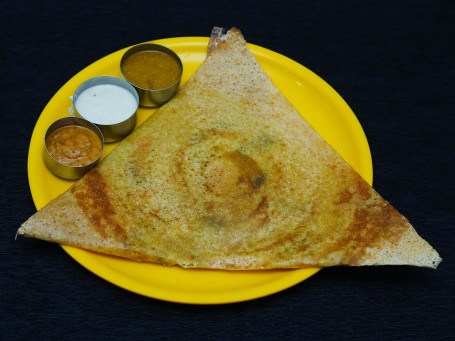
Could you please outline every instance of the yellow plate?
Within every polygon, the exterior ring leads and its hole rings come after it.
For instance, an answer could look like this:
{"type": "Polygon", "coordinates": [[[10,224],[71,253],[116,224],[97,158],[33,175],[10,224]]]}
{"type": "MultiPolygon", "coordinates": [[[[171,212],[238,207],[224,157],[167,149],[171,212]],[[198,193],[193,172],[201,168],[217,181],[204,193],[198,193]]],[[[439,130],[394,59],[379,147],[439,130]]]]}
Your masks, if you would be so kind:
{"type": "MultiPolygon", "coordinates": [[[[64,250],[80,264],[102,278],[120,287],[142,295],[168,301],[196,304],[216,304],[237,302],[258,298],[278,292],[301,282],[317,272],[320,268],[290,270],[250,271],[238,271],[234,272],[207,270],[187,270],[177,267],[168,267],[147,263],[140,263],[96,253],[72,247],[63,246],[64,250]]],[[[278,87],[317,131],[371,184],[372,180],[372,164],[369,146],[361,126],[352,111],[341,97],[325,82],[315,74],[301,65],[284,56],[250,43],[249,47],[262,66],[278,87]]],[[[119,62],[126,48],[109,55],[97,61],[78,73],[57,92],[44,109],[34,129],[30,145],[28,159],[28,174],[30,187],[35,206],[39,209],[70,186],[73,182],[57,178],[47,169],[43,161],[42,152],[45,131],[54,120],[68,115],[68,109],[71,105],[70,97],[81,83],[89,78],[101,75],[110,75],[120,77],[119,62]]],[[[164,45],[174,50],[182,60],[185,67],[181,82],[185,82],[205,59],[208,39],[200,37],[184,37],[158,40],[152,42],[164,45]]],[[[138,109],[138,125],[153,113],[155,109],[142,108],[138,109]]],[[[107,144],[103,158],[112,150],[115,144],[107,144]]]]}

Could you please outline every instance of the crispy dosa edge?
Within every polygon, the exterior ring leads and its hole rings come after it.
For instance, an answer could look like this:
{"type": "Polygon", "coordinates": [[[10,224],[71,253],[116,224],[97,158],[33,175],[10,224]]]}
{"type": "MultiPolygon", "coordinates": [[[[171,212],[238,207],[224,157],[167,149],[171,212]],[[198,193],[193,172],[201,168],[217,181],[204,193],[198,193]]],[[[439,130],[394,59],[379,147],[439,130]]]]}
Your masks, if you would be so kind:
{"type": "MultiPolygon", "coordinates": [[[[74,197],[67,191],[25,222],[18,231],[18,235],[22,235],[87,249],[137,260],[155,262],[167,264],[167,261],[157,256],[144,256],[128,249],[122,241],[121,233],[112,237],[106,236],[100,239],[100,234],[92,230],[93,222],[88,221],[74,197]],[[70,232],[62,230],[59,221],[73,221],[74,227],[70,232]]],[[[398,240],[386,241],[381,248],[367,249],[362,254],[343,261],[341,265],[374,265],[397,264],[406,264],[427,267],[436,268],[441,260],[438,254],[429,244],[419,237],[407,220],[404,224],[406,227],[398,240]]],[[[220,42],[226,43],[226,36],[222,34],[222,29],[216,28],[213,32],[208,48],[208,56],[216,49],[220,42]]],[[[234,28],[229,31],[232,39],[244,41],[240,30],[234,28]]],[[[371,222],[359,217],[356,224],[366,224],[371,222]]],[[[308,266],[321,266],[321,264],[308,264],[308,266]]],[[[326,264],[330,266],[339,264],[326,264]]],[[[231,270],[238,270],[236,267],[231,270]]],[[[170,264],[175,264],[171,260],[170,264]]]]}

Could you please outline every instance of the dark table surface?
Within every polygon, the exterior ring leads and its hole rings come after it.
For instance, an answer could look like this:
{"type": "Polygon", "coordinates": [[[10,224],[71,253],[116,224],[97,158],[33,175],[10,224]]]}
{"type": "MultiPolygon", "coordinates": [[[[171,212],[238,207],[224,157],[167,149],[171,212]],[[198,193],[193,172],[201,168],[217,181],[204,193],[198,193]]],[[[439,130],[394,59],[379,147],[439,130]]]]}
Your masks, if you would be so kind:
{"type": "Polygon", "coordinates": [[[129,339],[149,338],[172,339],[307,339],[446,340],[455,338],[454,261],[454,107],[454,25],[455,3],[451,1],[217,1],[150,1],[34,2],[17,0],[1,5],[0,20],[2,41],[1,124],[1,208],[0,269],[0,339],[129,339]],[[60,87],[80,70],[110,53],[138,43],[162,38],[188,36],[208,36],[213,26],[239,27],[247,41],[285,55],[315,72],[333,87],[352,108],[363,128],[370,144],[374,173],[373,186],[411,221],[420,235],[436,248],[444,259],[437,270],[407,267],[329,268],[286,290],[263,298],[234,304],[204,306],[171,303],[142,296],[122,289],[98,277],[77,263],[57,245],[14,237],[18,226],[36,211],[30,192],[27,176],[27,154],[33,128],[44,107],[60,87]]]}

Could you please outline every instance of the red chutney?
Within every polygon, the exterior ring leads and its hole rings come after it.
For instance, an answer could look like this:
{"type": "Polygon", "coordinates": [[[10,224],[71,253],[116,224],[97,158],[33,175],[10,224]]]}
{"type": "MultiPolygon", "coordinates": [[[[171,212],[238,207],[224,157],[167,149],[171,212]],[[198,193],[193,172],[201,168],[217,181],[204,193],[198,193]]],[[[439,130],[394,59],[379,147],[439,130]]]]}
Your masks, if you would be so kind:
{"type": "Polygon", "coordinates": [[[99,137],[91,130],[87,128],[78,126],[66,126],[56,130],[49,135],[46,140],[46,147],[51,156],[59,162],[69,166],[84,166],[89,164],[96,160],[100,155],[102,151],[102,143],[99,137]]]}

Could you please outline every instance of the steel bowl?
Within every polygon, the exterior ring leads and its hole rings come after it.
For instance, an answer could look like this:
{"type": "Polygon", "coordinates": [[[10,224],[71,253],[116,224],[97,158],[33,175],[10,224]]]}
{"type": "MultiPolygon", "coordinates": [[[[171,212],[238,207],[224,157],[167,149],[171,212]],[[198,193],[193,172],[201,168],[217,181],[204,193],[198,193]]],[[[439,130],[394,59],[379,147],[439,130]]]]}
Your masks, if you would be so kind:
{"type": "Polygon", "coordinates": [[[144,43],[142,44],[136,45],[127,50],[122,57],[120,63],[120,68],[122,75],[136,90],[139,96],[139,102],[140,106],[149,107],[155,107],[163,105],[171,99],[175,95],[179,88],[182,74],[183,72],[183,65],[181,60],[175,52],[168,48],[162,45],[151,43],[144,43]],[[180,78],[173,84],[166,88],[154,90],[139,87],[130,81],[123,73],[123,64],[128,57],[136,53],[147,51],[153,51],[162,52],[174,58],[180,64],[180,78]]]}
{"type": "MultiPolygon", "coordinates": [[[[133,86],[128,82],[121,78],[110,76],[99,76],[97,77],[91,78],[82,83],[76,90],[72,99],[73,100],[74,112],[76,116],[81,117],[92,122],[92,123],[96,124],[103,134],[105,142],[115,142],[121,140],[131,132],[135,128],[137,120],[136,112],[139,105],[139,97],[137,92],[133,86]],[[125,89],[132,94],[136,101],[136,105],[134,109],[126,115],[126,119],[110,124],[104,124],[94,121],[88,117],[87,113],[84,113],[78,105],[78,98],[84,91],[94,86],[106,84],[119,86],[125,89]]],[[[109,111],[104,114],[109,116],[109,111]]]]}
{"type": "Polygon", "coordinates": [[[43,153],[44,161],[49,170],[59,177],[66,179],[75,180],[80,178],[97,165],[104,150],[104,138],[102,133],[96,125],[82,118],[76,117],[65,117],[54,122],[50,125],[45,134],[43,153]],[[102,148],[101,152],[95,161],[83,166],[70,166],[62,163],[55,159],[49,152],[47,146],[47,139],[50,134],[56,130],[67,126],[78,126],[90,129],[92,131],[98,136],[102,144],[102,148]]]}

